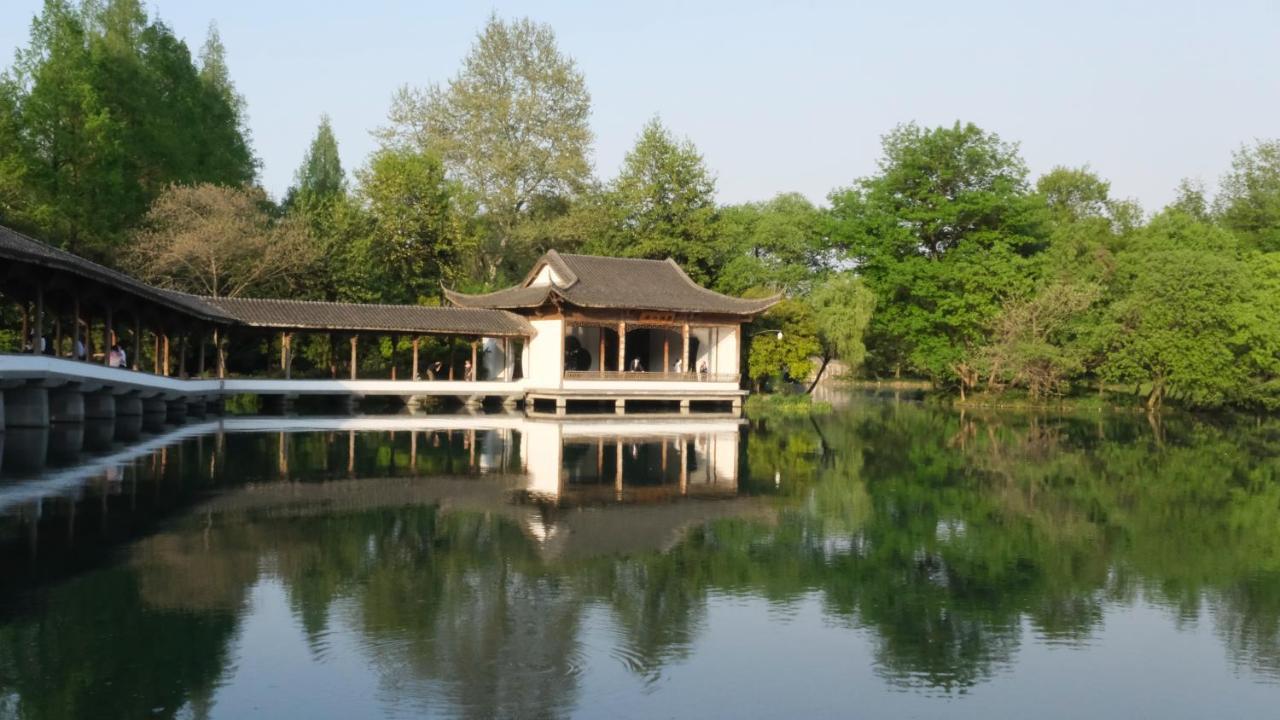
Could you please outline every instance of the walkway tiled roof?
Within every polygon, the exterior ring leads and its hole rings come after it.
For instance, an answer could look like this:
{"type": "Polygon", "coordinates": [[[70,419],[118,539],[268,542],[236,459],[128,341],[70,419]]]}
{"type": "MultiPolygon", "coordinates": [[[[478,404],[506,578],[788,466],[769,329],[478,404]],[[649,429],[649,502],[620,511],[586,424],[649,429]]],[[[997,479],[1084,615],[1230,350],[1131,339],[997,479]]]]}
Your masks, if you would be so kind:
{"type": "Polygon", "coordinates": [[[671,258],[664,261],[562,254],[552,250],[542,257],[521,285],[488,294],[470,295],[445,289],[447,299],[458,306],[476,308],[523,308],[536,307],[556,297],[572,305],[589,308],[632,309],[711,313],[744,316],[757,315],[779,301],[780,296],[757,299],[734,298],[698,286],[671,258]],[[549,266],[556,277],[550,285],[531,285],[544,266],[549,266]]]}
{"type": "Polygon", "coordinates": [[[504,310],[395,305],[317,302],[289,300],[204,297],[152,286],[130,276],[53,247],[0,225],[0,260],[44,267],[106,285],[115,290],[202,320],[266,328],[465,335],[497,337],[531,337],[536,333],[527,319],[504,310]]]}
{"type": "Polygon", "coordinates": [[[245,325],[255,327],[300,330],[372,331],[414,334],[446,334],[497,337],[530,337],[535,334],[531,324],[523,317],[503,310],[438,307],[411,305],[388,305],[324,302],[273,299],[207,298],[198,299],[245,325]]]}
{"type": "Polygon", "coordinates": [[[6,227],[0,225],[0,259],[21,262],[61,271],[108,286],[114,289],[203,320],[226,323],[232,320],[216,309],[201,302],[197,297],[168,291],[149,285],[126,274],[98,264],[31,238],[6,227]]]}

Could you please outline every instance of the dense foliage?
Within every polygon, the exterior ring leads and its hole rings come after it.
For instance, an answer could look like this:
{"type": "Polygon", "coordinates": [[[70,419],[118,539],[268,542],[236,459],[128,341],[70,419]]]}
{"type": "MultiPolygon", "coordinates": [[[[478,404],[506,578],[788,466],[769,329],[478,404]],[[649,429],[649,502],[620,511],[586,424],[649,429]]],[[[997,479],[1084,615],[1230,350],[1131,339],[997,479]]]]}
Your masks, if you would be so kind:
{"type": "Polygon", "coordinates": [[[1215,193],[1184,179],[1172,204],[1152,214],[1112,194],[1109,184],[1086,167],[1058,168],[1032,179],[1017,145],[971,123],[929,128],[907,122],[886,134],[877,171],[831,193],[824,208],[795,193],[726,207],[716,200],[716,176],[694,143],[654,118],[644,124],[615,178],[594,177],[587,80],[546,24],[490,17],[453,79],[396,93],[377,150],[351,174],[341,164],[335,131],[326,116],[279,205],[252,187],[257,167],[223,46],[213,29],[197,59],[160,19],[149,19],[138,0],[49,0],[32,25],[31,40],[0,80],[0,221],[77,252],[193,292],[229,292],[192,272],[176,248],[199,254],[205,267],[242,265],[275,235],[303,240],[235,284],[236,293],[334,300],[435,303],[443,285],[478,291],[510,285],[545,249],[676,260],[699,282],[728,294],[788,297],[750,329],[748,375],[761,386],[812,378],[835,360],[870,377],[918,377],[961,397],[1014,391],[1035,401],[1088,392],[1158,408],[1169,398],[1191,407],[1280,405],[1280,332],[1273,320],[1280,305],[1280,141],[1263,140],[1239,149],[1215,193]],[[181,228],[170,216],[184,202],[204,213],[181,228]],[[238,228],[199,248],[204,230],[238,228]]]}

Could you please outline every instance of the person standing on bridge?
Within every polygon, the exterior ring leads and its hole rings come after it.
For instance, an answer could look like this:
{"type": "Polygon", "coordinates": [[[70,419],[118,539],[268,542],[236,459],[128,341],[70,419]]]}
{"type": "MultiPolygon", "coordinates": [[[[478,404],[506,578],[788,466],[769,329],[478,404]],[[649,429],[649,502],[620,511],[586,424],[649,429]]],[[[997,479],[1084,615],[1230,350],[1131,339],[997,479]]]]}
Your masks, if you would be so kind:
{"type": "Polygon", "coordinates": [[[475,379],[474,374],[474,369],[470,360],[469,359],[464,362],[464,373],[463,373],[465,381],[472,381],[475,379]]]}

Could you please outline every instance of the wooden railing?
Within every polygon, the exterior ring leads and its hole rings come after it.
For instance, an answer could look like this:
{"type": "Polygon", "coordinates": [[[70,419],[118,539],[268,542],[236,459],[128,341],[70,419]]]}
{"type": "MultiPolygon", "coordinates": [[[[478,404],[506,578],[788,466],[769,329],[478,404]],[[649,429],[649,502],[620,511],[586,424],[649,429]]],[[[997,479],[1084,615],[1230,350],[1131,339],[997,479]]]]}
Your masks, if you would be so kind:
{"type": "Polygon", "coordinates": [[[643,371],[566,371],[562,374],[565,380],[599,381],[634,381],[703,382],[736,383],[739,379],[739,375],[732,373],[714,373],[643,371]]]}

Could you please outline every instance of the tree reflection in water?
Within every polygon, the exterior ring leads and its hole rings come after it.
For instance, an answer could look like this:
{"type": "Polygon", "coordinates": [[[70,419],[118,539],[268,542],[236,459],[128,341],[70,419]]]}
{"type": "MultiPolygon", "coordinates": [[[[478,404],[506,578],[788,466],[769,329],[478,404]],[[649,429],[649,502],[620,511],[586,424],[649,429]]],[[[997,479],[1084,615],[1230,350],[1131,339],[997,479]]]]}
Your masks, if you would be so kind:
{"type": "MultiPolygon", "coordinates": [[[[317,661],[324,661],[331,633],[355,634],[387,702],[476,717],[568,715],[581,701],[585,635],[601,611],[611,619],[614,657],[646,682],[696,653],[714,597],[737,596],[784,604],[817,597],[828,619],[869,636],[877,672],[892,685],[944,693],[964,692],[1016,664],[1020,647],[1032,642],[1084,647],[1103,633],[1107,609],[1149,602],[1166,609],[1170,623],[1211,623],[1236,668],[1272,683],[1280,679],[1280,422],[1169,418],[1153,426],[1145,418],[964,414],[913,404],[867,400],[822,418],[753,420],[742,444],[737,500],[656,495],[659,505],[599,506],[599,492],[530,501],[520,494],[520,460],[503,456],[488,477],[467,477],[477,439],[419,439],[411,456],[402,434],[233,435],[170,448],[166,465],[135,463],[102,502],[91,493],[76,504],[51,502],[39,520],[10,515],[1,526],[6,576],[21,580],[0,592],[0,711],[22,717],[169,716],[206,709],[247,641],[238,637],[252,589],[267,580],[279,583],[317,661]],[[680,511],[678,541],[618,552],[590,541],[600,522],[615,533],[643,533],[635,524],[680,511]],[[556,545],[531,530],[533,519],[565,529],[556,545]],[[349,440],[360,443],[367,464],[350,467],[343,450],[349,440]],[[39,524],[39,549],[28,547],[32,522],[39,524]],[[593,498],[590,508],[565,506],[578,496],[593,498]]],[[[609,476],[604,453],[588,445],[571,456],[609,476]]]]}

